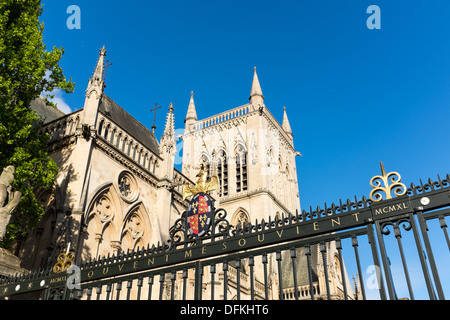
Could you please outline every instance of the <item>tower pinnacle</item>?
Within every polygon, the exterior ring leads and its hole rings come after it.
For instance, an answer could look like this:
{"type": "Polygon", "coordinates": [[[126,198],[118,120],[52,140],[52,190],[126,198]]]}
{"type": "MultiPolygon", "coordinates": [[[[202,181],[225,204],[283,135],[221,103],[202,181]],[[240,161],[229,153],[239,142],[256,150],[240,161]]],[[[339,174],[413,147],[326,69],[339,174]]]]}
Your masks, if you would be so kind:
{"type": "Polygon", "coordinates": [[[184,119],[185,124],[185,128],[186,132],[190,132],[191,128],[192,130],[192,125],[198,120],[194,101],[194,96],[193,98],[194,93],[195,92],[191,91],[191,96],[188,109],[185,120],[184,119]]]}
{"type": "Polygon", "coordinates": [[[192,119],[196,121],[197,120],[196,107],[195,109],[194,96],[193,98],[194,93],[195,92],[191,91],[191,96],[188,109],[185,120],[185,122],[188,120],[192,119]]]}
{"type": "Polygon", "coordinates": [[[169,137],[167,138],[173,139],[174,134],[175,130],[174,123],[174,115],[173,113],[174,109],[173,104],[171,101],[168,111],[169,109],[169,112],[167,116],[165,128],[164,133],[163,132],[164,137],[169,137]]]}
{"type": "Polygon", "coordinates": [[[293,138],[293,134],[291,128],[287,115],[286,111],[286,107],[283,107],[284,112],[283,116],[282,127],[285,132],[293,138]]]}
{"type": "Polygon", "coordinates": [[[252,85],[251,92],[249,99],[251,102],[255,107],[262,106],[264,105],[264,98],[259,80],[257,75],[256,68],[255,66],[254,68],[254,73],[252,85]]]}
{"type": "Polygon", "coordinates": [[[99,57],[97,62],[96,67],[92,76],[89,80],[87,91],[87,94],[90,94],[92,91],[96,91],[99,96],[102,92],[103,94],[104,86],[104,81],[103,77],[104,73],[104,59],[106,55],[106,50],[104,45],[103,47],[100,51],[99,57]]]}

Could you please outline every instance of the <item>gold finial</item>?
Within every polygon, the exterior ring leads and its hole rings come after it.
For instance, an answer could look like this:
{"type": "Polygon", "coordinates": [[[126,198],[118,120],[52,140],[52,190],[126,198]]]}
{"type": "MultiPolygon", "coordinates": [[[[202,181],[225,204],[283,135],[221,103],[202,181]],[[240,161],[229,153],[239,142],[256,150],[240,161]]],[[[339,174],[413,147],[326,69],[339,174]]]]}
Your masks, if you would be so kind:
{"type": "Polygon", "coordinates": [[[206,170],[200,170],[200,171],[197,175],[199,178],[194,186],[192,186],[188,183],[186,182],[183,186],[183,200],[190,196],[193,196],[199,193],[205,193],[209,191],[217,190],[218,188],[218,177],[215,175],[210,177],[209,181],[207,181],[208,171],[206,170]]]}
{"type": "Polygon", "coordinates": [[[401,196],[405,194],[407,190],[406,186],[401,182],[401,177],[399,173],[395,172],[391,172],[386,174],[383,163],[380,162],[381,171],[382,175],[380,176],[378,175],[373,177],[370,181],[370,183],[373,189],[370,193],[370,199],[375,202],[378,202],[384,199],[381,192],[384,192],[387,200],[392,198],[391,193],[393,189],[395,196],[401,196]],[[384,187],[380,186],[383,181],[384,187]]]}
{"type": "Polygon", "coordinates": [[[66,253],[62,253],[58,256],[57,261],[57,262],[53,267],[53,269],[52,269],[54,273],[61,273],[67,271],[71,266],[73,262],[74,256],[74,252],[70,250],[70,242],[67,248],[66,253]]]}

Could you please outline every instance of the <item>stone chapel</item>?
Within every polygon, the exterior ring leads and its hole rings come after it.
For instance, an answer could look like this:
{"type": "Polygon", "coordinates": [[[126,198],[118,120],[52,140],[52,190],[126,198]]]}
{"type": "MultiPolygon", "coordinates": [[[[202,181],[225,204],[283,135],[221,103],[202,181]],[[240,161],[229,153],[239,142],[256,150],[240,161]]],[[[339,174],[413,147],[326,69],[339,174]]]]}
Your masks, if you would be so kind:
{"type": "MultiPolygon", "coordinates": [[[[265,105],[263,92],[255,69],[248,103],[203,119],[198,119],[192,91],[185,118],[185,130],[183,136],[176,136],[174,124],[174,106],[170,104],[162,137],[158,140],[154,133],[134,118],[105,93],[104,73],[106,50],[102,48],[94,72],[87,85],[84,107],[69,114],[62,114],[59,110],[46,107],[44,101],[36,101],[32,107],[44,120],[43,133],[50,134],[49,153],[60,169],[52,189],[38,191],[37,196],[45,208],[45,214],[38,227],[17,243],[15,252],[21,260],[21,266],[29,271],[54,264],[58,255],[70,248],[76,252],[75,263],[166,241],[171,227],[186,209],[189,201],[182,198],[182,184],[188,182],[193,184],[200,169],[208,170],[209,174],[218,176],[219,188],[211,194],[216,202],[216,208],[225,208],[232,225],[237,226],[249,222],[301,211],[295,158],[301,154],[294,147],[293,135],[285,109],[281,125],[265,105]],[[174,161],[178,148],[182,147],[182,162],[181,171],[175,168],[174,161]]],[[[333,271],[335,263],[331,260],[329,270],[333,271]]],[[[321,262],[319,256],[315,269],[321,262]]],[[[316,274],[318,286],[320,275],[316,274]]]]}

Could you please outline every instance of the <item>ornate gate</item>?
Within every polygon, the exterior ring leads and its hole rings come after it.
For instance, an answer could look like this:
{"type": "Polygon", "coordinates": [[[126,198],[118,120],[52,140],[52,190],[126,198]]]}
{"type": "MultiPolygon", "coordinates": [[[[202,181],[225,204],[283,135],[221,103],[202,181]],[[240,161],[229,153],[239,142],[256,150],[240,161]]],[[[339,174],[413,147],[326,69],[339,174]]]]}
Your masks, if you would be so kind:
{"type": "Polygon", "coordinates": [[[386,174],[382,165],[382,175],[370,180],[373,188],[369,199],[365,197],[303,211],[238,226],[230,226],[225,209],[215,209],[206,195],[200,212],[189,208],[172,228],[170,241],[85,262],[81,266],[70,265],[70,251],[60,256],[60,266],[8,277],[0,280],[0,297],[47,299],[214,299],[384,299],[445,299],[445,282],[441,282],[442,259],[448,259],[450,246],[445,217],[450,215],[450,175],[406,188],[400,181],[400,176],[394,172],[386,174]],[[202,221],[207,221],[210,226],[201,226],[201,234],[192,231],[202,221]],[[410,269],[411,254],[418,262],[410,269]],[[350,280],[349,271],[354,273],[353,285],[350,280]],[[399,263],[391,264],[395,256],[399,263]]]}

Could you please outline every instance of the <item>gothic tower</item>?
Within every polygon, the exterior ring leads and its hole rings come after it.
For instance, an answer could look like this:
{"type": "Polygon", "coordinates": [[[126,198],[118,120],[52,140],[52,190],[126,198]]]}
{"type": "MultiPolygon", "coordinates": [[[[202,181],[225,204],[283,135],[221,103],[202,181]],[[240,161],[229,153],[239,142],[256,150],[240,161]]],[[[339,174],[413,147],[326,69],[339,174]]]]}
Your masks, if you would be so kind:
{"type": "Polygon", "coordinates": [[[300,210],[300,205],[295,157],[300,154],[294,149],[293,136],[285,109],[282,125],[277,121],[265,105],[264,98],[258,76],[255,67],[249,100],[249,103],[200,120],[197,119],[197,112],[192,92],[185,120],[185,131],[183,137],[183,156],[182,173],[193,181],[200,168],[207,168],[211,174],[217,175],[219,179],[219,188],[216,199],[216,206],[227,210],[229,219],[232,224],[236,225],[245,221],[250,222],[289,213],[295,214],[296,210],[300,210]]]}

